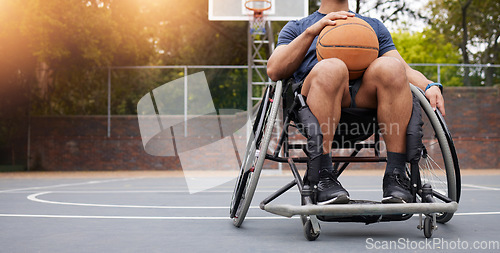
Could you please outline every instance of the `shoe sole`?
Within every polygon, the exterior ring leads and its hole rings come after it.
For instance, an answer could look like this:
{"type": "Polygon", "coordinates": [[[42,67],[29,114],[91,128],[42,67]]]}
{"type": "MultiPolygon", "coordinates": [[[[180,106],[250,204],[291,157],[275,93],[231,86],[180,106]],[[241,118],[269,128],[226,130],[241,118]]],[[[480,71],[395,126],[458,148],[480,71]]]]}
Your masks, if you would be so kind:
{"type": "Polygon", "coordinates": [[[337,204],[345,204],[349,203],[350,199],[351,198],[347,195],[342,195],[337,197],[326,201],[316,203],[318,204],[316,205],[320,205],[337,204]]]}
{"type": "Polygon", "coordinates": [[[400,198],[389,196],[391,197],[387,197],[383,198],[381,202],[384,203],[407,203],[407,202],[400,198]]]}

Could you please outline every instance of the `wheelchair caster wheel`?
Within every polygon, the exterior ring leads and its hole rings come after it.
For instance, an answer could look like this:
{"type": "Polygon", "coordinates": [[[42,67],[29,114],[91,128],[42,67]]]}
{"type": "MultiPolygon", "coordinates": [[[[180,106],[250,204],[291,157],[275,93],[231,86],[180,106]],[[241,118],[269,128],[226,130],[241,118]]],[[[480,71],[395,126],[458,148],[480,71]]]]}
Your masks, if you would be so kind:
{"type": "Polygon", "coordinates": [[[432,236],[434,229],[433,222],[431,217],[426,217],[424,221],[423,227],[424,235],[427,238],[433,237],[432,236]]]}
{"type": "Polygon", "coordinates": [[[307,220],[304,225],[304,234],[307,240],[310,241],[314,241],[319,237],[320,233],[318,230],[318,232],[314,232],[314,231],[311,220],[307,220]]]}

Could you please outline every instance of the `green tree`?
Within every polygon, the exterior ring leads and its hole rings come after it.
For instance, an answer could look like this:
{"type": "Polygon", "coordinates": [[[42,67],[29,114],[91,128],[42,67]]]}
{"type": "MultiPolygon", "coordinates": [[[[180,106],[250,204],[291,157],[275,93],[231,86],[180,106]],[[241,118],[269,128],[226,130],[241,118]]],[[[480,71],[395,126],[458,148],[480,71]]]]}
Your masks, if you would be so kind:
{"type": "MultiPolygon", "coordinates": [[[[392,34],[394,42],[398,50],[404,59],[409,63],[460,63],[460,56],[458,48],[446,40],[445,36],[432,30],[428,29],[421,32],[412,34],[408,32],[400,32],[392,34]]],[[[441,80],[445,85],[452,86],[456,86],[461,85],[462,81],[460,73],[457,73],[457,69],[454,67],[441,67],[441,80]]],[[[437,81],[437,71],[436,67],[430,66],[417,66],[416,68],[429,78],[429,79],[437,81]]]]}
{"type": "MultiPolygon", "coordinates": [[[[179,1],[97,0],[14,0],[5,4],[17,15],[13,19],[17,22],[1,32],[0,37],[10,42],[14,42],[13,34],[19,34],[19,38],[25,39],[24,48],[32,67],[28,72],[32,77],[33,114],[105,114],[107,99],[107,66],[147,65],[201,65],[224,64],[246,64],[246,22],[209,22],[207,16],[207,5],[205,0],[179,1]]],[[[176,79],[177,75],[167,71],[145,71],[149,74],[140,74],[136,71],[113,71],[112,113],[135,113],[134,105],[140,96],[156,85],[163,84],[158,80],[166,81],[176,79]]],[[[13,15],[2,16],[2,20],[8,20],[3,26],[14,22],[9,20],[13,15]]],[[[243,85],[237,88],[239,93],[245,90],[243,85]]],[[[225,78],[214,78],[214,83],[225,78]]],[[[12,48],[5,48],[4,52],[10,52],[12,48]]],[[[217,82],[214,87],[221,86],[217,82]]]]}
{"type": "MultiPolygon", "coordinates": [[[[433,29],[442,34],[453,44],[460,47],[463,63],[480,63],[485,64],[492,63],[499,63],[499,57],[500,49],[499,45],[500,33],[500,2],[496,0],[472,1],[474,0],[430,0],[428,7],[432,13],[429,21],[433,29]]],[[[486,71],[485,85],[492,85],[495,79],[499,77],[490,69],[486,71]]],[[[469,68],[465,68],[464,79],[464,85],[471,85],[469,78],[469,68]]]]}
{"type": "Polygon", "coordinates": [[[52,0],[48,1],[30,0],[25,2],[26,13],[20,28],[21,32],[30,38],[29,46],[32,53],[36,58],[37,88],[33,102],[36,114],[98,114],[105,113],[106,103],[106,91],[105,82],[106,72],[105,67],[112,65],[147,64],[153,52],[153,48],[147,40],[147,32],[142,24],[137,1],[126,0],[120,1],[112,1],[52,0]]]}
{"type": "Polygon", "coordinates": [[[26,156],[21,155],[15,150],[19,151],[24,143],[27,129],[29,106],[30,83],[34,82],[35,74],[35,58],[31,53],[28,46],[29,38],[20,32],[19,27],[21,24],[21,17],[26,13],[22,7],[22,1],[16,0],[0,0],[0,105],[0,164],[18,165],[23,164],[26,160],[26,156]]]}
{"type": "Polygon", "coordinates": [[[246,64],[247,36],[247,22],[216,22],[208,20],[208,6],[205,0],[191,0],[189,1],[162,1],[148,11],[154,16],[158,16],[154,35],[152,39],[159,54],[158,57],[161,64],[172,65],[208,65],[217,64],[221,65],[240,64],[246,64]]]}

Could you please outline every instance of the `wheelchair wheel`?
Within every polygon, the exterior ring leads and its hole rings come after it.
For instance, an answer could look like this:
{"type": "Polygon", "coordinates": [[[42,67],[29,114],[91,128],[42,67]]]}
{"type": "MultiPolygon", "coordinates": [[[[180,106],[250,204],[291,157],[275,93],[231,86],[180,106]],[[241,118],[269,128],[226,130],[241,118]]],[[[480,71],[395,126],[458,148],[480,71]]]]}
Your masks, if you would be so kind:
{"type": "Polygon", "coordinates": [[[428,217],[427,216],[424,220],[423,231],[424,229],[424,234],[425,238],[431,238],[434,230],[434,228],[432,224],[432,218],[428,217]]]}
{"type": "MultiPolygon", "coordinates": [[[[421,181],[421,186],[427,183],[432,186],[434,198],[436,202],[442,202],[447,203],[453,201],[459,201],[461,187],[460,186],[460,174],[456,152],[449,132],[446,125],[443,120],[439,110],[434,111],[430,105],[422,91],[411,84],[412,92],[418,97],[423,111],[422,118],[424,123],[423,128],[423,140],[424,147],[421,158],[419,162],[419,169],[421,181]]],[[[445,223],[453,217],[453,213],[438,213],[435,220],[440,223],[445,223]]]]}
{"type": "Polygon", "coordinates": [[[305,236],[308,241],[314,241],[319,237],[320,233],[319,231],[317,232],[315,232],[312,225],[312,221],[308,219],[305,223],[303,228],[304,230],[304,234],[305,236]]]}
{"type": "Polygon", "coordinates": [[[251,203],[260,175],[265,158],[265,155],[270,141],[277,115],[282,91],[282,82],[278,81],[274,87],[268,86],[265,92],[257,113],[255,120],[253,124],[252,135],[247,144],[245,156],[243,161],[233,194],[230,209],[230,216],[233,220],[233,224],[237,227],[240,227],[245,218],[251,203]]]}

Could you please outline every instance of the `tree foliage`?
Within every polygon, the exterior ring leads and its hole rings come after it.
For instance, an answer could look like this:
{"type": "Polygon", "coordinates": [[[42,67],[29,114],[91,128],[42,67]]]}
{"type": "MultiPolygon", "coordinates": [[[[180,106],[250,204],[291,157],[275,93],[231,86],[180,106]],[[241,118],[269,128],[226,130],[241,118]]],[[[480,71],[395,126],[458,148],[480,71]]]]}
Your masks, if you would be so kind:
{"type": "Polygon", "coordinates": [[[493,0],[478,1],[450,0],[433,0],[429,3],[429,7],[432,11],[432,16],[430,23],[435,30],[446,35],[453,44],[461,46],[466,45],[468,53],[472,55],[472,61],[480,63],[499,63],[498,53],[500,49],[498,45],[500,36],[500,2],[493,0]],[[464,18],[467,25],[467,30],[468,34],[464,34],[464,30],[462,24],[464,18]],[[467,7],[467,16],[463,18],[462,14],[467,7]],[[463,41],[464,35],[468,38],[465,42],[463,41]]]}
{"type": "MultiPolygon", "coordinates": [[[[500,61],[499,57],[500,51],[500,2],[496,0],[472,1],[474,0],[430,0],[428,7],[431,11],[430,24],[435,31],[441,33],[453,44],[460,48],[464,63],[498,64],[500,61]]],[[[494,75],[491,69],[486,71],[486,85],[493,85],[494,75]]],[[[471,83],[465,80],[466,85],[471,83]]],[[[465,77],[470,76],[466,72],[465,77]]]]}
{"type": "MultiPolygon", "coordinates": [[[[457,47],[446,40],[445,36],[443,34],[439,34],[429,29],[427,29],[422,32],[417,33],[403,32],[394,33],[392,34],[394,42],[398,50],[404,59],[409,63],[459,63],[461,58],[457,47]]],[[[457,73],[457,69],[454,67],[441,67],[441,81],[444,85],[453,86],[458,86],[462,84],[462,80],[457,73]]],[[[437,81],[438,79],[437,68],[434,66],[415,66],[414,68],[420,71],[429,79],[437,81]]]]}
{"type": "Polygon", "coordinates": [[[412,1],[406,0],[377,0],[372,8],[376,10],[380,13],[380,17],[383,22],[389,21],[390,22],[397,22],[403,19],[403,17],[407,18],[418,19],[423,19],[424,17],[418,10],[411,6],[412,1]]]}
{"type": "MultiPolygon", "coordinates": [[[[2,87],[20,86],[19,76],[23,76],[25,85],[31,94],[32,114],[105,114],[107,99],[107,66],[153,65],[201,65],[224,64],[246,64],[246,24],[242,22],[209,22],[207,16],[207,5],[205,0],[176,1],[135,0],[0,0],[2,11],[0,15],[0,55],[2,59],[3,73],[11,77],[2,79],[2,87]]],[[[113,71],[113,113],[135,113],[134,105],[140,97],[153,87],[161,85],[158,81],[166,81],[178,78],[177,72],[153,71],[146,75],[131,71],[113,71]]]]}

